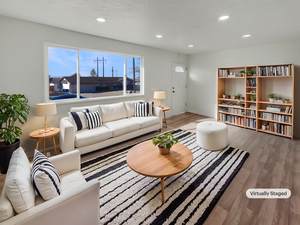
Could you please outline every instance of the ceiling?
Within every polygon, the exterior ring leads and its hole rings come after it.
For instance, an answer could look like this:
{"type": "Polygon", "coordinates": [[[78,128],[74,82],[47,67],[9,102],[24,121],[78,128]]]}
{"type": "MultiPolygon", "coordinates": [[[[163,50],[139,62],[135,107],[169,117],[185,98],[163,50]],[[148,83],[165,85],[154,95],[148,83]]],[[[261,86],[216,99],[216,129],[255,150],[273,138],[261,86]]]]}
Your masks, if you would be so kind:
{"type": "Polygon", "coordinates": [[[84,33],[167,50],[187,54],[194,54],[204,52],[262,45],[283,42],[300,39],[300,28],[298,24],[300,20],[300,0],[294,0],[41,0],[0,0],[0,15],[16,18],[84,33]],[[218,17],[229,14],[229,20],[219,22],[218,17]],[[101,23],[95,20],[99,17],[105,18],[107,22],[101,23]],[[250,38],[243,38],[243,34],[252,34],[250,38]],[[188,48],[188,44],[193,44],[195,48],[188,48]],[[160,39],[155,36],[159,34],[163,35],[160,39]]]}

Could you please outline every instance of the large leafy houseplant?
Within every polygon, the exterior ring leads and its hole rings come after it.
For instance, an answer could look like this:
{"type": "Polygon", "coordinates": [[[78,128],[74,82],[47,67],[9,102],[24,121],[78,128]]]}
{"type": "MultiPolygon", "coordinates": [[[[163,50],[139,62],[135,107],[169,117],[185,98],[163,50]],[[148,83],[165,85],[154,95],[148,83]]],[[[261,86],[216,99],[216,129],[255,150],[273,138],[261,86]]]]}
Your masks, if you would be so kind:
{"type": "Polygon", "coordinates": [[[20,94],[16,94],[8,95],[2,92],[0,95],[0,145],[6,145],[10,145],[16,142],[16,139],[20,137],[22,133],[22,129],[17,126],[15,126],[15,122],[18,121],[23,125],[27,120],[27,116],[31,107],[28,104],[28,100],[25,96],[20,94]]]}
{"type": "Polygon", "coordinates": [[[174,138],[173,134],[169,133],[168,134],[155,137],[156,138],[152,139],[152,143],[156,146],[158,145],[160,152],[160,154],[169,154],[170,152],[170,150],[174,144],[178,143],[178,140],[175,138],[174,138]]]}

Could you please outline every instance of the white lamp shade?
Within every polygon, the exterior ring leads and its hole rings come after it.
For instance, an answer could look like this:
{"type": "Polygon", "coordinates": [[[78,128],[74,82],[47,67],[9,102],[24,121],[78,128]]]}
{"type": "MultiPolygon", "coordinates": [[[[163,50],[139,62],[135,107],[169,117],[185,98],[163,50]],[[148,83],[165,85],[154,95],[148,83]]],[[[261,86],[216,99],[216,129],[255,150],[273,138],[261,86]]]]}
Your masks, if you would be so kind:
{"type": "Polygon", "coordinates": [[[154,99],[166,99],[166,93],[163,91],[155,91],[154,94],[154,99]]]}
{"type": "Polygon", "coordinates": [[[55,115],[57,113],[56,108],[56,104],[54,103],[40,103],[36,105],[36,113],[35,111],[36,116],[48,116],[55,115]]]}

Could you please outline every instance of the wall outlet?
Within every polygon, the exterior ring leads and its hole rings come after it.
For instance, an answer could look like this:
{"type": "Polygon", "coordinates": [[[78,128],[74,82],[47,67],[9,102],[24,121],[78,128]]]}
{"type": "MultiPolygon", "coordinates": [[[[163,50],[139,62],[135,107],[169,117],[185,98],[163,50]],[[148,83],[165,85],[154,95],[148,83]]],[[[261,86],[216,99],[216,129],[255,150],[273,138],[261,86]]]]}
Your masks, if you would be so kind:
{"type": "Polygon", "coordinates": [[[48,151],[46,154],[47,157],[50,157],[51,155],[50,151],[49,153],[48,151]]]}

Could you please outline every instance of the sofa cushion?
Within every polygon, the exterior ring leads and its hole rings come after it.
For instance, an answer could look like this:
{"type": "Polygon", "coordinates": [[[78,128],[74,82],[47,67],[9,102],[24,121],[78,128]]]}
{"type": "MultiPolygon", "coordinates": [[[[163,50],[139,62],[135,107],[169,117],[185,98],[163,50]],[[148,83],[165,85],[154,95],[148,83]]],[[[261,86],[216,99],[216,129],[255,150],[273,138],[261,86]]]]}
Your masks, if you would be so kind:
{"type": "Polygon", "coordinates": [[[14,216],[15,214],[15,213],[11,204],[11,203],[8,198],[6,194],[6,191],[4,187],[1,194],[0,203],[0,223],[14,216]]]}
{"type": "Polygon", "coordinates": [[[97,143],[103,141],[112,137],[112,131],[110,131],[107,127],[103,126],[88,130],[84,130],[80,131],[75,134],[75,145],[77,148],[86,146],[97,143]]]}
{"type": "Polygon", "coordinates": [[[104,105],[100,105],[102,122],[104,123],[121,119],[125,119],[127,115],[126,112],[125,106],[123,102],[120,103],[104,105]]]}
{"type": "Polygon", "coordinates": [[[141,129],[152,126],[153,125],[159,124],[159,118],[155,116],[151,116],[147,117],[131,117],[130,120],[134,121],[138,123],[139,123],[141,129]]]}
{"type": "Polygon", "coordinates": [[[87,112],[87,109],[84,110],[80,112],[68,112],[69,118],[70,121],[75,128],[76,131],[82,130],[87,128],[87,123],[86,118],[84,114],[84,112],[87,112]]]}
{"type": "Polygon", "coordinates": [[[8,170],[6,176],[5,185],[6,193],[16,213],[20,213],[25,211],[35,206],[35,194],[33,186],[31,180],[31,167],[29,162],[27,156],[21,147],[16,150],[13,153],[10,161],[8,170]]]}
{"type": "Polygon", "coordinates": [[[86,183],[86,181],[81,172],[79,171],[74,171],[61,175],[61,187],[62,195],[67,192],[81,185],[86,183]]]}
{"type": "Polygon", "coordinates": [[[128,119],[122,119],[120,120],[115,121],[104,123],[104,124],[108,129],[112,131],[113,138],[114,137],[120,136],[122,135],[130,132],[135,131],[140,129],[140,124],[132,120],[128,119]]]}
{"type": "Polygon", "coordinates": [[[90,113],[91,112],[95,112],[97,111],[101,112],[100,111],[99,105],[94,105],[92,106],[76,107],[74,107],[70,108],[70,112],[82,112],[84,110],[88,109],[90,113]]]}
{"type": "Polygon", "coordinates": [[[100,118],[100,114],[99,111],[95,111],[97,112],[84,112],[85,117],[87,122],[88,128],[89,129],[94,129],[96,127],[102,126],[102,122],[100,118]]]}
{"type": "Polygon", "coordinates": [[[127,114],[128,119],[129,117],[133,117],[135,113],[135,110],[134,103],[143,102],[143,100],[140,100],[136,101],[126,101],[124,102],[127,114]]]}
{"type": "Polygon", "coordinates": [[[35,150],[32,169],[32,179],[33,185],[35,189],[39,196],[40,196],[45,200],[49,200],[54,198],[60,195],[60,178],[56,170],[49,159],[43,154],[36,150],[35,150]]]}

